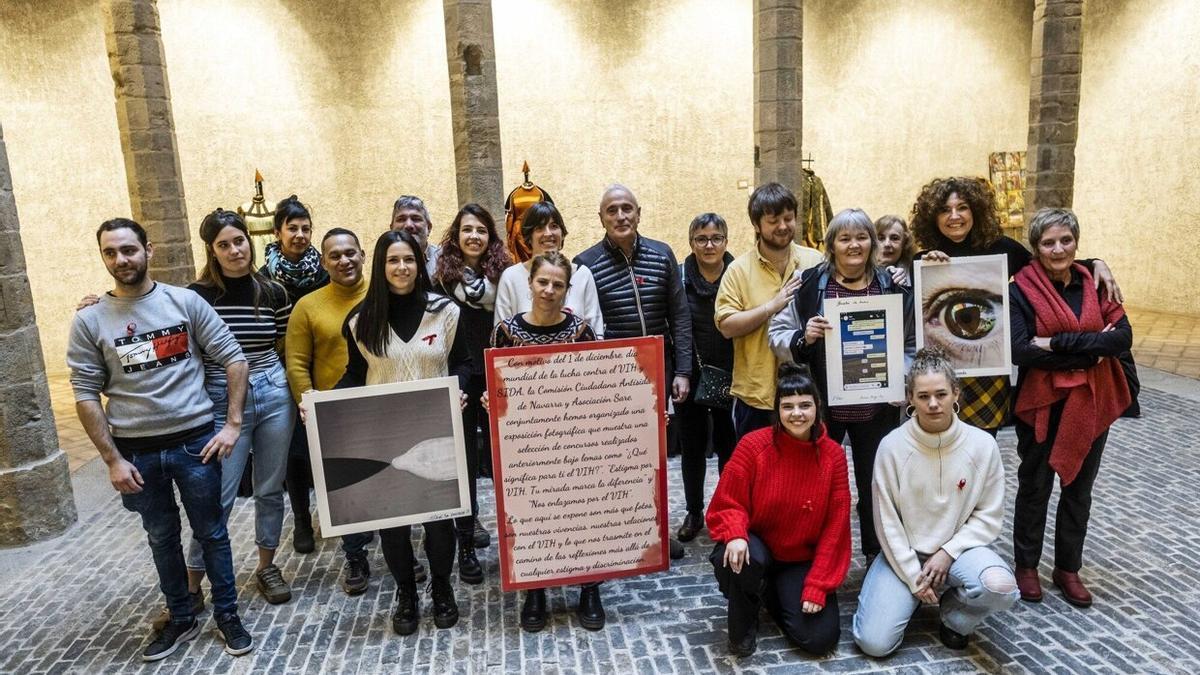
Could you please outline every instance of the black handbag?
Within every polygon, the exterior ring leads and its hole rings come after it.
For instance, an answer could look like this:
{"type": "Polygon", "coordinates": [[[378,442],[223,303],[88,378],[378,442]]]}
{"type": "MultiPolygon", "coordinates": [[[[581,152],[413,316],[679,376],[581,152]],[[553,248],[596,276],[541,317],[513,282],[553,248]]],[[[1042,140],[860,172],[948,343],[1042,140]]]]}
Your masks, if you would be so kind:
{"type": "Polygon", "coordinates": [[[733,401],[730,391],[732,376],[730,372],[711,365],[706,365],[702,362],[697,353],[697,360],[700,366],[700,372],[694,399],[695,403],[709,407],[727,410],[731,409],[733,401]]]}

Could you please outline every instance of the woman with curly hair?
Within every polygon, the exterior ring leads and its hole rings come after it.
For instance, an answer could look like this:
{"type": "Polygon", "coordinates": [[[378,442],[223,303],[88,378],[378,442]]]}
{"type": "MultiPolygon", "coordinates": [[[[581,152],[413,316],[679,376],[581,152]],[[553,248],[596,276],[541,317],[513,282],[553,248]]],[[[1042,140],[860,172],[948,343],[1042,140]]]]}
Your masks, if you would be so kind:
{"type": "Polygon", "coordinates": [[[478,204],[468,203],[460,209],[442,240],[432,280],[434,290],[451,298],[460,308],[459,324],[467,340],[471,361],[470,374],[465,391],[467,402],[463,410],[463,426],[467,453],[472,516],[457,518],[459,578],[466,583],[477,584],[483,582],[483,571],[474,552],[476,546],[487,547],[491,537],[479,524],[476,482],[479,475],[481,460],[490,463],[487,433],[483,434],[484,450],[478,451],[478,426],[487,427],[486,414],[479,401],[486,388],[483,353],[488,344],[494,323],[497,283],[502,273],[512,262],[490,213],[478,204]]]}
{"type": "MultiPolygon", "coordinates": [[[[950,258],[998,254],[1007,256],[1010,277],[1032,261],[1032,254],[1017,241],[1001,233],[994,192],[986,179],[970,177],[935,178],[923,187],[911,211],[910,224],[912,233],[920,250],[915,259],[937,262],[949,262],[950,258]]],[[[962,379],[960,419],[995,435],[1007,417],[1011,402],[1009,378],[1005,376],[966,377],[962,379]]],[[[1107,265],[1100,260],[1085,261],[1093,272],[1097,288],[1103,288],[1110,299],[1121,302],[1120,290],[1107,265]]],[[[953,337],[968,347],[974,342],[987,336],[967,333],[953,337]]],[[[916,298],[924,314],[928,311],[928,303],[922,298],[916,298]]],[[[992,307],[995,313],[1000,315],[1003,307],[992,307]]]]}

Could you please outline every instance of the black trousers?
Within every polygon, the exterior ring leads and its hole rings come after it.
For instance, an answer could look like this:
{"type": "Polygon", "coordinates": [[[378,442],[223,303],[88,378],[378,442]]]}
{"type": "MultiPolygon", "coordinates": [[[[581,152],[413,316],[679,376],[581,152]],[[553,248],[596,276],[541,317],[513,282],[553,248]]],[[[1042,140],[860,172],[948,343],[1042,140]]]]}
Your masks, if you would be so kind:
{"type": "Polygon", "coordinates": [[[465,391],[467,402],[462,411],[462,417],[469,483],[469,490],[472,515],[456,518],[455,523],[460,531],[473,531],[474,519],[478,514],[477,484],[481,461],[490,461],[490,434],[488,418],[480,402],[480,398],[486,389],[486,380],[484,375],[472,375],[468,380],[465,391]],[[479,433],[476,429],[483,426],[483,435],[489,439],[485,444],[486,458],[481,457],[481,451],[477,449],[479,442],[479,433]]]}
{"type": "MultiPolygon", "coordinates": [[[[453,519],[421,523],[424,530],[424,546],[431,574],[434,579],[449,579],[452,570],[456,548],[455,526],[453,519]]],[[[390,571],[397,584],[414,583],[414,565],[416,561],[411,539],[412,525],[379,530],[381,548],[390,571]]]]}
{"type": "Polygon", "coordinates": [[[898,426],[900,410],[893,406],[886,405],[881,407],[874,417],[864,422],[839,422],[830,420],[827,408],[825,414],[828,435],[835,441],[842,443],[847,434],[850,439],[855,481],[858,497],[856,509],[860,525],[860,543],[863,554],[871,557],[881,551],[874,525],[872,502],[872,481],[875,458],[880,440],[898,426]]]}
{"type": "Polygon", "coordinates": [[[729,411],[696,404],[689,395],[689,400],[676,406],[674,425],[679,428],[681,448],[681,469],[687,512],[693,514],[703,514],[705,506],[704,491],[707,466],[707,449],[710,443],[718,459],[718,472],[722,470],[732,454],[735,442],[733,421],[729,411]]]}
{"type": "Polygon", "coordinates": [[[764,542],[751,532],[748,539],[749,549],[749,561],[737,575],[724,564],[725,544],[717,544],[710,557],[721,593],[728,599],[728,627],[730,642],[737,642],[749,632],[756,629],[760,607],[764,604],[775,621],[792,642],[806,652],[817,655],[826,654],[835,647],[840,636],[839,612],[836,593],[828,593],[822,611],[812,614],[802,613],[802,591],[811,563],[788,563],[775,561],[764,542]]]}
{"type": "MultiPolygon", "coordinates": [[[[296,422],[289,447],[289,453],[285,479],[285,483],[292,508],[295,522],[306,524],[310,530],[312,526],[309,490],[314,487],[306,429],[297,416],[296,422]]],[[[374,534],[369,531],[344,535],[341,539],[341,547],[347,558],[363,558],[367,556],[366,546],[372,541],[374,534]]]]}
{"type": "Polygon", "coordinates": [[[744,436],[753,431],[769,426],[773,423],[773,411],[755,408],[735,397],[732,412],[732,417],[734,426],[735,444],[744,436]]]}
{"type": "MultiPolygon", "coordinates": [[[[1016,419],[1017,451],[1020,461],[1018,472],[1018,488],[1015,502],[1013,532],[1015,565],[1019,567],[1036,568],[1041,558],[1049,502],[1056,476],[1049,464],[1050,451],[1057,433],[1062,411],[1061,404],[1052,409],[1046,442],[1036,443],[1034,428],[1016,419]]],[[[1066,572],[1078,572],[1082,565],[1082,554],[1089,520],[1093,486],[1097,475],[1108,434],[1107,430],[1095,440],[1076,477],[1070,484],[1061,488],[1056,518],[1055,545],[1054,549],[1055,567],[1066,572]]]]}

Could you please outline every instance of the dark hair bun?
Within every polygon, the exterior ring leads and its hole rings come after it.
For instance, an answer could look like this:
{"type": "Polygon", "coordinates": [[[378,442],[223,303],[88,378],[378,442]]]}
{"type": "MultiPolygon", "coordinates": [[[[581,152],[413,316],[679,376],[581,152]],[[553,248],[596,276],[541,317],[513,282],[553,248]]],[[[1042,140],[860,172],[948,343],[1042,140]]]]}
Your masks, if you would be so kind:
{"type": "Polygon", "coordinates": [[[813,377],[811,371],[807,364],[800,365],[793,363],[787,362],[780,365],[777,372],[777,379],[794,376],[802,376],[810,378],[813,377]]]}

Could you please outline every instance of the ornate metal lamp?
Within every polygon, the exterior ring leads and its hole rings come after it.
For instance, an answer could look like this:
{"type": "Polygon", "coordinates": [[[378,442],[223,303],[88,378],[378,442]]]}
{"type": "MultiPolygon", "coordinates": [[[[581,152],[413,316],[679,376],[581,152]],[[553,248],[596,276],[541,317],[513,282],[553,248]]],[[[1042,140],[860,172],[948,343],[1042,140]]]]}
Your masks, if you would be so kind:
{"type": "Polygon", "coordinates": [[[255,179],[255,194],[251,201],[238,207],[237,212],[244,220],[249,231],[252,244],[257,252],[257,259],[261,263],[267,245],[275,240],[274,229],[274,211],[268,206],[264,196],[263,187],[263,179],[260,172],[256,168],[255,179]]]}

